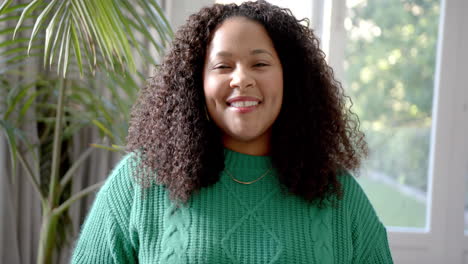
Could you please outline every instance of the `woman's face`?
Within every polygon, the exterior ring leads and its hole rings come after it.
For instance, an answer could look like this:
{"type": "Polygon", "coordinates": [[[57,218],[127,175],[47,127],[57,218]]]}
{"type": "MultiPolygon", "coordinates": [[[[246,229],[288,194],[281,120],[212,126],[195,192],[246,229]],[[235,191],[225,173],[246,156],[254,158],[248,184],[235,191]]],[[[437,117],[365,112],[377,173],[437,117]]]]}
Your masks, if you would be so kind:
{"type": "Polygon", "coordinates": [[[269,151],[271,128],[281,109],[283,94],[283,76],[281,63],[272,42],[263,26],[258,23],[243,17],[233,17],[223,22],[214,33],[212,40],[207,49],[207,54],[205,60],[203,81],[205,97],[208,112],[211,119],[221,130],[223,134],[223,142],[226,147],[243,153],[257,155],[264,155],[269,151]]]}

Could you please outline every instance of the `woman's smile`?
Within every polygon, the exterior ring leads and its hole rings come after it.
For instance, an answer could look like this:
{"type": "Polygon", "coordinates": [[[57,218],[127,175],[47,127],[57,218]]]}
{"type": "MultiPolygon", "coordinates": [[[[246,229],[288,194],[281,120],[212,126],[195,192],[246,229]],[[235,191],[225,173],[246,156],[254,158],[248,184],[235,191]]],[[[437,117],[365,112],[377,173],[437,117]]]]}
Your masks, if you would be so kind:
{"type": "Polygon", "coordinates": [[[244,96],[237,96],[231,98],[227,100],[227,106],[233,111],[235,111],[241,113],[249,113],[257,109],[257,107],[261,105],[261,100],[254,97],[244,96]]]}

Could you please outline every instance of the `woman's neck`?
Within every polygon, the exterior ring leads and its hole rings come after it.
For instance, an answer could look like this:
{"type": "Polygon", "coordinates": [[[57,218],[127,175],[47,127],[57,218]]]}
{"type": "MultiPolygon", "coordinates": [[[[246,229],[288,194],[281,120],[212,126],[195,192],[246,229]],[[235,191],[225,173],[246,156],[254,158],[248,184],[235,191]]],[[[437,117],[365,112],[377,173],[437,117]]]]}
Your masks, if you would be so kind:
{"type": "Polygon", "coordinates": [[[225,148],[241,153],[250,155],[259,156],[265,156],[269,155],[270,151],[270,133],[266,133],[263,135],[258,137],[253,140],[249,141],[245,141],[237,140],[227,135],[223,135],[223,144],[225,148]]]}

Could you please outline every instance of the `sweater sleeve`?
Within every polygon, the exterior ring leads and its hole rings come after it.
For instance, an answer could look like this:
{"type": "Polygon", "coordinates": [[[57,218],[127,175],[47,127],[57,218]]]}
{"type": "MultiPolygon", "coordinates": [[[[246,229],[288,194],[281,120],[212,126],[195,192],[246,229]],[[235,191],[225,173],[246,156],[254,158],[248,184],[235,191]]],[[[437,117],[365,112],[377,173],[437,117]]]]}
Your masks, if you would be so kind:
{"type": "Polygon", "coordinates": [[[386,229],[379,219],[374,209],[361,187],[352,176],[348,175],[343,178],[344,196],[349,212],[351,223],[351,232],[353,247],[353,263],[384,264],[393,263],[393,262],[388,242],[386,229]]]}
{"type": "Polygon", "coordinates": [[[131,160],[131,154],[124,157],[114,169],[97,195],[90,211],[84,223],[72,257],[71,263],[136,263],[135,242],[132,242],[129,225],[129,221],[133,196],[133,187],[131,175],[131,160]]]}

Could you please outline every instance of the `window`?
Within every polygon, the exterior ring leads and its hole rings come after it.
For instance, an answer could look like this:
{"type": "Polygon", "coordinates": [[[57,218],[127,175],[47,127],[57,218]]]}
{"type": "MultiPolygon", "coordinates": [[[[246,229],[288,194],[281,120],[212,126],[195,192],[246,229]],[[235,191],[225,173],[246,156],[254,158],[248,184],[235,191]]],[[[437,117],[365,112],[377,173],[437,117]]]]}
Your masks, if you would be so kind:
{"type": "Polygon", "coordinates": [[[346,33],[343,83],[347,92],[355,102],[353,108],[360,118],[362,127],[369,145],[370,155],[362,171],[362,176],[359,180],[375,207],[381,219],[386,226],[418,228],[425,228],[427,223],[426,216],[427,209],[428,171],[431,138],[434,79],[440,7],[439,0],[413,1],[382,1],[348,0],[344,25],[346,33]]]}
{"type": "Polygon", "coordinates": [[[361,182],[389,231],[389,239],[395,263],[461,263],[468,260],[468,239],[464,236],[463,211],[466,191],[463,175],[468,175],[468,140],[468,95],[466,69],[468,65],[468,52],[461,47],[468,47],[468,32],[464,29],[468,24],[462,10],[468,10],[468,1],[399,0],[375,1],[366,0],[343,1],[335,0],[333,4],[331,14],[329,61],[336,70],[349,94],[354,98],[357,112],[361,117],[362,128],[367,132],[372,153],[369,162],[364,168],[361,182]],[[382,199],[383,184],[379,183],[375,188],[368,174],[378,172],[386,175],[375,177],[398,191],[382,199]],[[361,98],[362,90],[371,82],[374,94],[367,99],[361,98]],[[396,35],[392,38],[384,38],[388,30],[396,35]],[[394,132],[387,135],[388,124],[394,132]],[[362,58],[352,58],[358,52],[362,58]],[[388,73],[394,80],[381,82],[389,79],[388,73]],[[401,10],[395,13],[398,4],[401,10]],[[372,55],[368,54],[384,54],[388,56],[372,55]],[[380,125],[378,120],[386,121],[380,125]],[[401,209],[393,205],[400,204],[401,209]],[[392,207],[397,210],[391,213],[392,207]]]}

